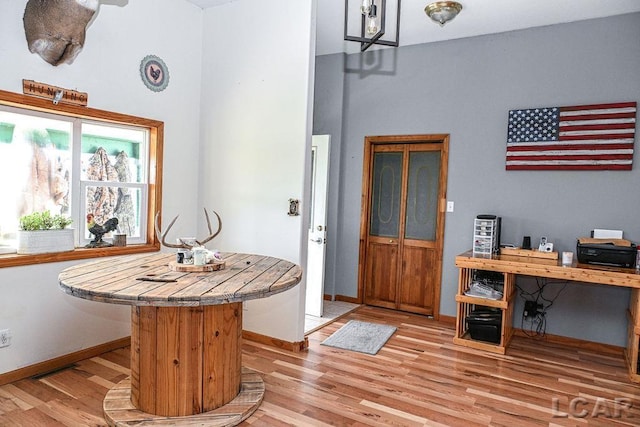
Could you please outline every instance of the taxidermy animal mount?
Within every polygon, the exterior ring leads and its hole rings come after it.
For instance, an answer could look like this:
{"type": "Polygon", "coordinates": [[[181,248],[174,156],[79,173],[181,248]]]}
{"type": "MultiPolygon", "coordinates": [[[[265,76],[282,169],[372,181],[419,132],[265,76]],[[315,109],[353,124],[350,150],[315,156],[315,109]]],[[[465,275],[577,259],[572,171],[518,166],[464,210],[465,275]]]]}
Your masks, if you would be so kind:
{"type": "Polygon", "coordinates": [[[26,38],[30,52],[38,54],[47,62],[55,66],[64,63],[71,64],[82,49],[85,41],[86,28],[99,6],[99,0],[28,0],[23,19],[26,38]]]}

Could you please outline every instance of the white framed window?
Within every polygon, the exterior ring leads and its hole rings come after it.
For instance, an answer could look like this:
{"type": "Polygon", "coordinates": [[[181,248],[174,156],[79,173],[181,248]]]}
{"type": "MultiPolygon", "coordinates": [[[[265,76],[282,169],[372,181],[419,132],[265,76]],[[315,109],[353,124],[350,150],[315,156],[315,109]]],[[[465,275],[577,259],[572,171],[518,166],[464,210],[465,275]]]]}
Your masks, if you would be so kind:
{"type": "MultiPolygon", "coordinates": [[[[81,121],[81,148],[78,155],[80,172],[78,205],[81,215],[93,214],[97,224],[102,224],[112,218],[118,218],[118,227],[116,231],[127,236],[127,242],[133,244],[146,243],[146,214],[148,182],[149,133],[146,128],[81,121]]],[[[85,245],[93,238],[85,227],[85,233],[78,236],[80,245],[85,245]]]]}
{"type": "Polygon", "coordinates": [[[16,236],[20,217],[40,210],[71,217],[76,249],[73,254],[63,253],[56,255],[30,255],[36,262],[83,258],[155,250],[160,247],[153,229],[153,219],[160,206],[163,122],[83,107],[64,105],[54,105],[46,100],[0,91],[0,178],[5,185],[0,186],[0,255],[0,267],[35,263],[24,260],[24,256],[14,255],[17,244],[16,236]],[[100,224],[117,217],[118,226],[114,232],[127,235],[127,247],[84,249],[94,236],[87,230],[87,214],[92,214],[96,223],[100,224]]]}

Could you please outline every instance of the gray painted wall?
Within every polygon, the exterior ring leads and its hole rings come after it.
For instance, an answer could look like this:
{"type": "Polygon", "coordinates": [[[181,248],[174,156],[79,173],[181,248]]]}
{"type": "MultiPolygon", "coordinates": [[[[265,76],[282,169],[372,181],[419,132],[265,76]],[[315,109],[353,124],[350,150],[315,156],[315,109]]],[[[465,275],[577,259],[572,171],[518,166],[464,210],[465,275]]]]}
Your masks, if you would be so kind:
{"type": "MultiPolygon", "coordinates": [[[[444,259],[440,310],[443,315],[454,316],[458,272],[454,264],[454,256],[471,248],[473,219],[479,213],[494,213],[503,217],[503,242],[521,243],[523,235],[531,235],[534,245],[543,234],[555,245],[555,251],[575,250],[575,238],[588,235],[592,228],[624,229],[626,239],[640,242],[640,163],[637,153],[633,171],[620,172],[608,171],[505,171],[507,115],[510,109],[640,100],[640,13],[466,39],[374,51],[345,56],[341,54],[318,57],[316,63],[316,91],[313,134],[331,134],[333,145],[331,172],[326,293],[356,297],[357,293],[357,273],[363,151],[365,135],[450,133],[450,155],[447,199],[455,202],[455,211],[446,216],[444,259]],[[362,72],[344,72],[345,67],[362,72]]],[[[626,309],[629,297],[628,289],[594,285],[571,283],[563,289],[562,284],[548,284],[546,298],[560,294],[547,316],[547,333],[624,346],[626,342],[626,309]]],[[[529,291],[537,288],[534,279],[519,278],[517,284],[529,291]]],[[[513,323],[519,328],[523,303],[519,296],[513,323]]]]}

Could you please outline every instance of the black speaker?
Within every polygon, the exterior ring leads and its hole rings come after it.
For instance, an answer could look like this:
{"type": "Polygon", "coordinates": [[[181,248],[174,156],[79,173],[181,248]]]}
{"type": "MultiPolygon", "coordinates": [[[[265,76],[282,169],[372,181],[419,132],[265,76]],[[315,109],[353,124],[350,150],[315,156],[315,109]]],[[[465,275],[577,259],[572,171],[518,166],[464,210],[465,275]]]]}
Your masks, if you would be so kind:
{"type": "Polygon", "coordinates": [[[523,239],[522,245],[522,249],[531,249],[531,237],[529,236],[524,236],[523,239]]]}

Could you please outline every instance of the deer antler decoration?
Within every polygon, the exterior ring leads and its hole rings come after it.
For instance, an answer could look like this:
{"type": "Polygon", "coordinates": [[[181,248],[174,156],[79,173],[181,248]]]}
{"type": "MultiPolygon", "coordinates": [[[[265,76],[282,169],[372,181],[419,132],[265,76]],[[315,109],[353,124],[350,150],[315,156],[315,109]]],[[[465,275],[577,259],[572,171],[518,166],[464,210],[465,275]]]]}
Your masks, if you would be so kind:
{"type": "Polygon", "coordinates": [[[170,248],[185,249],[191,250],[194,246],[202,246],[217,236],[220,232],[222,228],[222,222],[220,217],[217,212],[213,211],[217,218],[218,222],[218,230],[214,233],[211,226],[210,217],[206,209],[204,209],[209,235],[204,240],[196,240],[196,245],[192,245],[179,238],[180,244],[166,243],[166,237],[169,231],[179,217],[179,214],[170,222],[165,232],[162,233],[158,224],[160,212],[157,212],[155,219],[155,228],[156,234],[160,240],[162,245],[170,248]]]}

